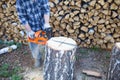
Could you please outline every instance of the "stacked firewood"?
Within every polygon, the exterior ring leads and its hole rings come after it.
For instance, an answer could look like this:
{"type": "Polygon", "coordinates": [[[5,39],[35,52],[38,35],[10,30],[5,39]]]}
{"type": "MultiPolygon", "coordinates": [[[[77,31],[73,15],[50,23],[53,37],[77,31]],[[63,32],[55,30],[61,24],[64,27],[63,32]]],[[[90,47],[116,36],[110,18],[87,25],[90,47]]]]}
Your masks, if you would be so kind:
{"type": "MultiPolygon", "coordinates": [[[[84,47],[88,47],[97,46],[101,48],[110,49],[111,49],[115,42],[119,42],[120,40],[120,1],[118,0],[49,0],[50,2],[50,7],[51,11],[50,22],[53,29],[54,36],[64,36],[72,38],[77,42],[79,46],[84,47]]],[[[22,37],[21,34],[17,34],[20,33],[23,29],[24,31],[24,27],[21,27],[21,26],[18,19],[15,7],[15,1],[17,0],[1,0],[0,3],[0,26],[1,24],[0,33],[0,38],[5,39],[11,40],[12,39],[19,42],[25,42],[26,40],[26,36],[22,37]]]]}
{"type": "Polygon", "coordinates": [[[114,43],[120,41],[120,1],[118,0],[50,0],[51,14],[51,24],[54,28],[53,33],[54,31],[55,36],[65,36],[70,37],[77,41],[78,44],[82,47],[89,47],[96,46],[107,49],[111,49],[114,43]]]}
{"type": "Polygon", "coordinates": [[[23,32],[24,28],[20,23],[18,19],[18,16],[17,16],[15,4],[16,4],[16,0],[1,0],[0,3],[0,39],[10,41],[10,40],[14,40],[16,42],[25,43],[26,42],[26,38],[24,34],[25,34],[24,30],[23,32]]]}

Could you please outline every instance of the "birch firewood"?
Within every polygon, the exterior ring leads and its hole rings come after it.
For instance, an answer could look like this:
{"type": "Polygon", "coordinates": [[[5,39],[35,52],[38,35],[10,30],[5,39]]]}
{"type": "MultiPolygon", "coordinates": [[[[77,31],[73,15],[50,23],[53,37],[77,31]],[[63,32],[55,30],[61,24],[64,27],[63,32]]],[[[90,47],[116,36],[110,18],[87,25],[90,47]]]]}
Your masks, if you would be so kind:
{"type": "Polygon", "coordinates": [[[0,49],[0,54],[3,54],[11,51],[18,48],[17,47],[16,45],[11,45],[11,46],[0,49]]]}
{"type": "Polygon", "coordinates": [[[44,70],[44,80],[73,80],[74,65],[75,61],[75,56],[76,46],[76,42],[70,38],[64,37],[55,37],[51,38],[50,40],[48,40],[45,51],[45,55],[44,70]]]}
{"type": "Polygon", "coordinates": [[[106,80],[120,80],[120,43],[116,43],[114,47],[113,48],[111,57],[109,70],[108,75],[108,79],[106,80]]]}

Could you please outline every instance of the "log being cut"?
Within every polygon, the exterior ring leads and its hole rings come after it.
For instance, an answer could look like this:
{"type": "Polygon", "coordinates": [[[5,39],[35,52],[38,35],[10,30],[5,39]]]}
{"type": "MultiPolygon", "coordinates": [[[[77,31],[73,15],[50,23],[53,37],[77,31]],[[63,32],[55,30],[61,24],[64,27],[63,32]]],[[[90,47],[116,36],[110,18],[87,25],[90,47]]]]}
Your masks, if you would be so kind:
{"type": "Polygon", "coordinates": [[[73,80],[74,65],[75,61],[75,54],[77,46],[76,43],[73,39],[65,37],[55,37],[51,38],[50,40],[48,40],[45,50],[45,54],[44,69],[44,80],[73,80]]]}

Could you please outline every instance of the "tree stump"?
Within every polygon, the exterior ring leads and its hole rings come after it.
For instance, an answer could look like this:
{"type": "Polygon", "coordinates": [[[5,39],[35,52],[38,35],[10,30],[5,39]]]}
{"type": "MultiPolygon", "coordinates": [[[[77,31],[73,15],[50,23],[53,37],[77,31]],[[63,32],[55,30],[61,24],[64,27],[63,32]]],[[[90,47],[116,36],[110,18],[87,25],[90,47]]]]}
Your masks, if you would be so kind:
{"type": "Polygon", "coordinates": [[[46,45],[45,52],[44,70],[44,80],[73,80],[74,65],[75,61],[75,55],[74,55],[76,51],[77,45],[75,41],[70,38],[62,37],[54,37],[49,40],[48,41],[46,45]]]}
{"type": "Polygon", "coordinates": [[[120,43],[116,43],[112,50],[111,58],[110,61],[110,65],[109,69],[108,76],[107,80],[120,80],[120,43]]]}

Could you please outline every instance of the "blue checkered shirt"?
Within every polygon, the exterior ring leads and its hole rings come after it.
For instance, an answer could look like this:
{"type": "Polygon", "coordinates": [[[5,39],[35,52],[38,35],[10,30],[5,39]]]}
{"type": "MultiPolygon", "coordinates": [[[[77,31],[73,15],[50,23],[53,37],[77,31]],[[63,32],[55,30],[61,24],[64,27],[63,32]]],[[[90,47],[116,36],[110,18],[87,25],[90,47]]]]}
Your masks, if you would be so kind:
{"type": "Polygon", "coordinates": [[[16,0],[16,7],[19,19],[22,25],[24,25],[28,23],[33,31],[36,31],[44,29],[44,22],[45,24],[44,18],[44,14],[48,14],[49,16],[50,12],[48,0],[16,0]]]}

